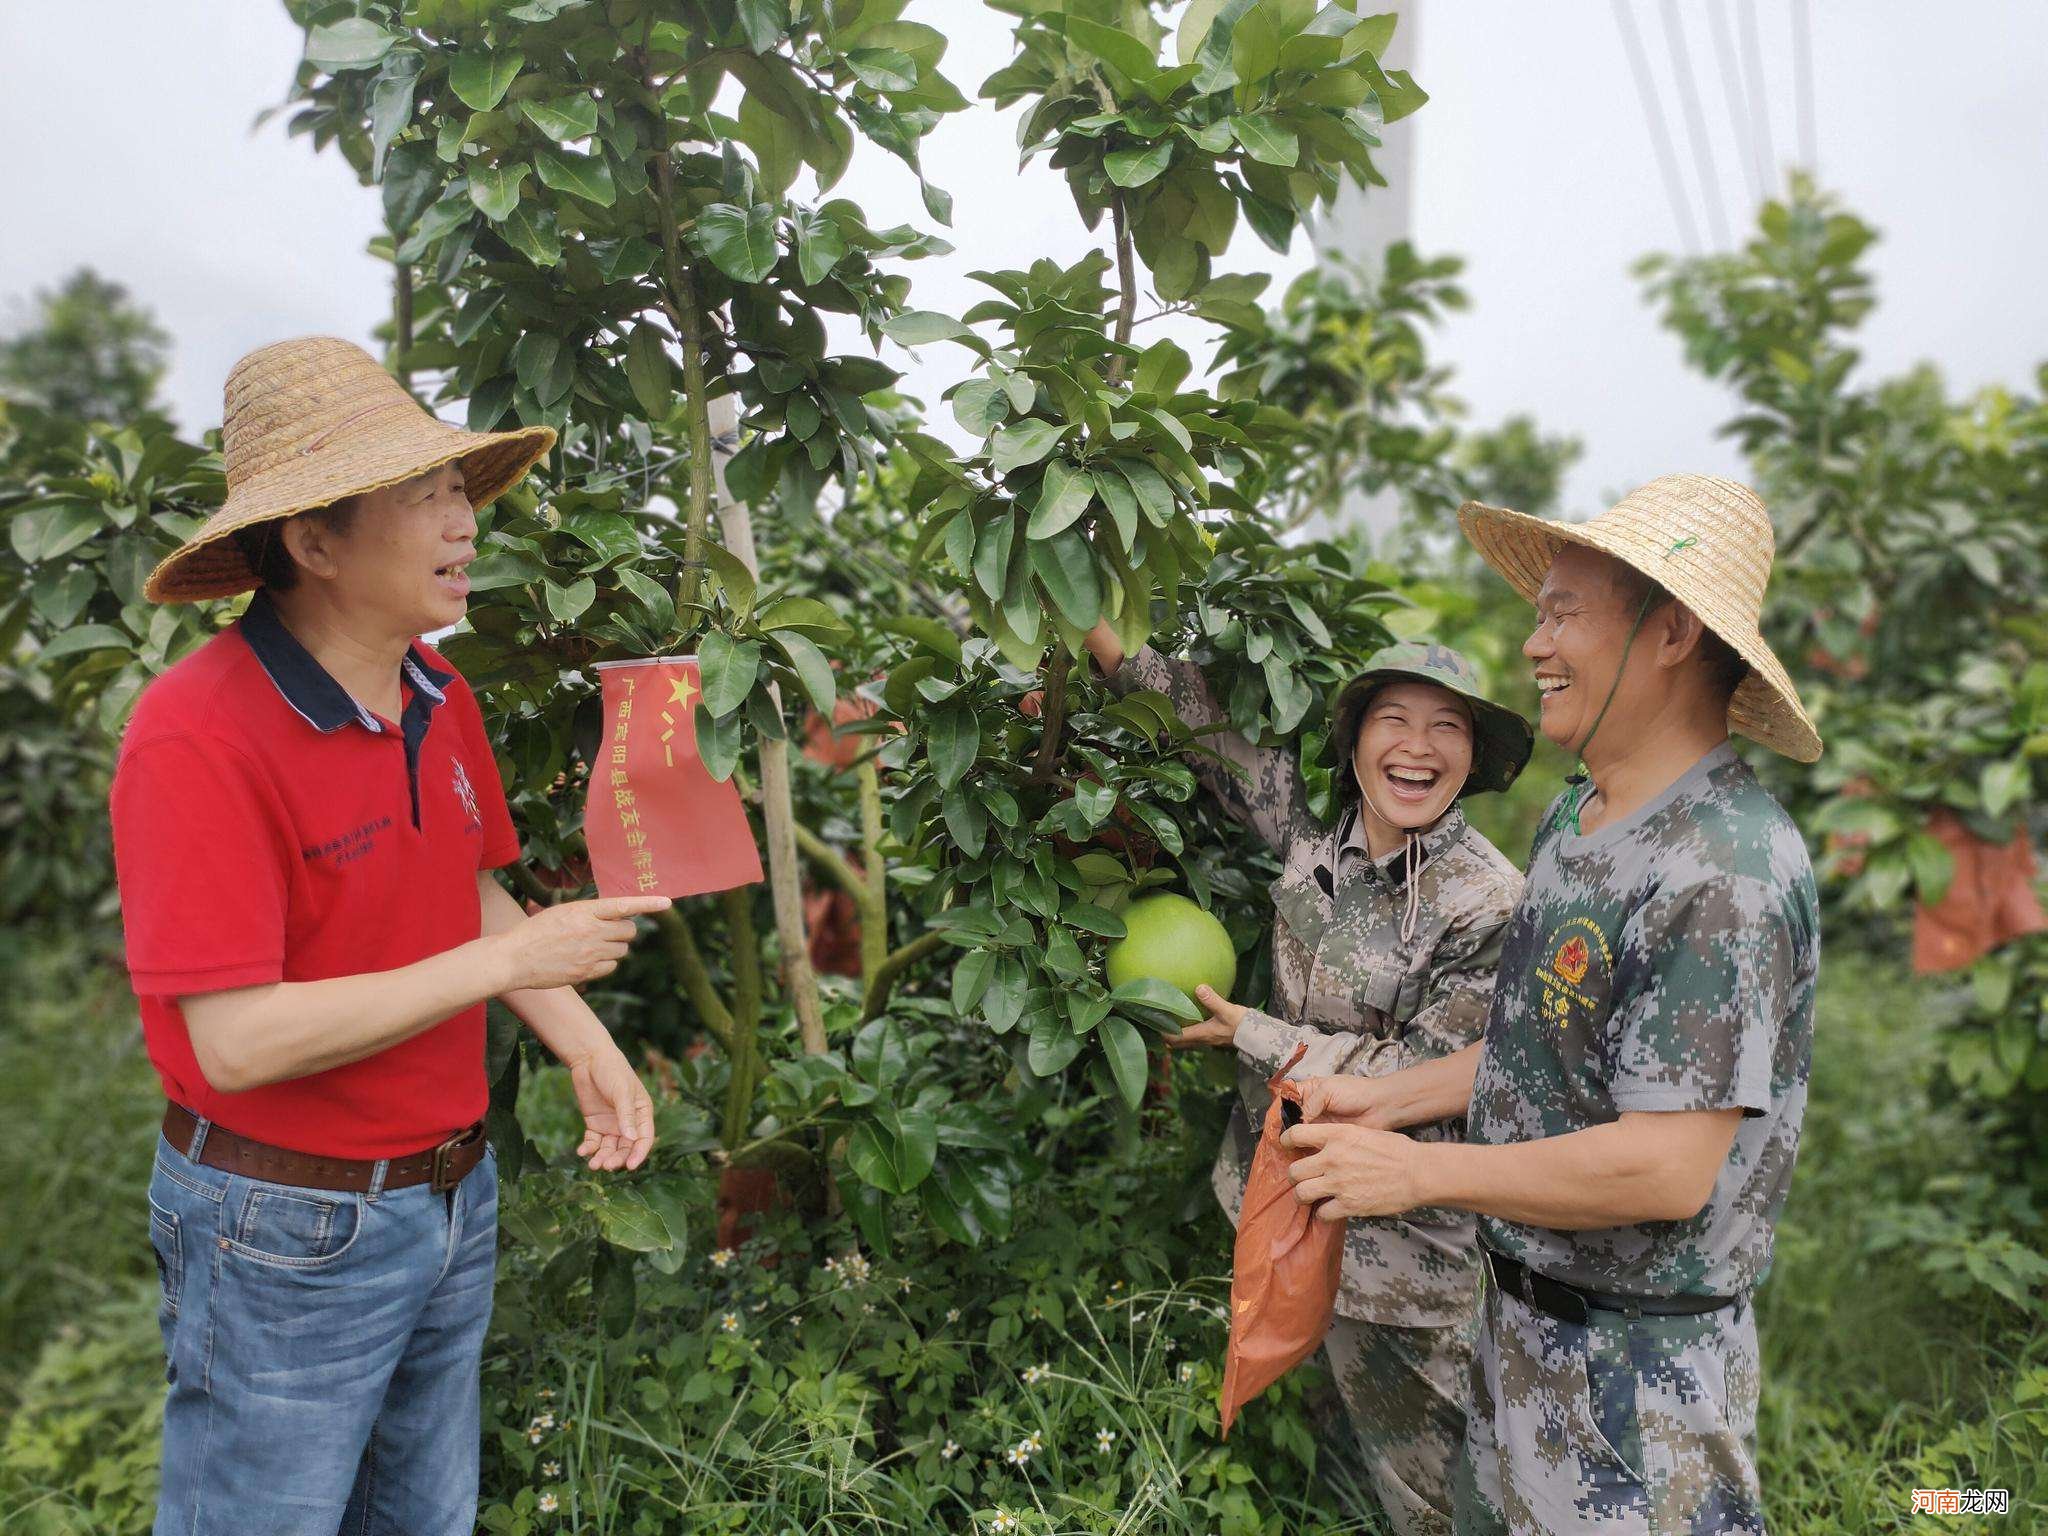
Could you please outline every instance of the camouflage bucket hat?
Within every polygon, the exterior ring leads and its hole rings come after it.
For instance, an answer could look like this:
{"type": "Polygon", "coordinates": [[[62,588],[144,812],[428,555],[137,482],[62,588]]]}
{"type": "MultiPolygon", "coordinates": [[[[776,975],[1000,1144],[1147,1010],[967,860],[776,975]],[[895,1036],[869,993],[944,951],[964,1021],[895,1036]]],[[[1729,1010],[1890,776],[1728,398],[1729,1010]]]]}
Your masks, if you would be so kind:
{"type": "Polygon", "coordinates": [[[1331,728],[1325,747],[1324,760],[1337,775],[1340,795],[1357,793],[1356,777],[1342,771],[1349,761],[1367,705],[1378,690],[1395,681],[1413,681],[1443,688],[1465,701],[1473,717],[1474,745],[1472,768],[1458,797],[1508,789],[1527,763],[1533,750],[1534,732],[1529,722],[1512,710],[1484,697],[1475,667],[1460,652],[1436,642],[1422,640],[1389,645],[1372,654],[1362,671],[1340,689],[1330,712],[1331,728]]]}

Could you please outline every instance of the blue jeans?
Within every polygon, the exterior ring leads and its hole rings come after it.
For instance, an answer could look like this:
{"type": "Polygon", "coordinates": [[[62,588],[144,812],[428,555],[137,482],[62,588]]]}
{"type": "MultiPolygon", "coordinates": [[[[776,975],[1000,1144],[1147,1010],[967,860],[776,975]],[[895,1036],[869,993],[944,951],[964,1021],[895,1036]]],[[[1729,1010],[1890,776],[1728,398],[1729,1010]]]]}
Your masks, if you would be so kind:
{"type": "Polygon", "coordinates": [[[490,1155],[453,1191],[438,1194],[426,1185],[361,1194],[312,1190],[263,1182],[200,1165],[160,1138],[149,1194],[152,1238],[162,1279],[159,1315],[169,1382],[156,1536],[468,1536],[474,1527],[480,1450],[479,1369],[491,1304],[496,1240],[497,1172],[490,1155]]]}

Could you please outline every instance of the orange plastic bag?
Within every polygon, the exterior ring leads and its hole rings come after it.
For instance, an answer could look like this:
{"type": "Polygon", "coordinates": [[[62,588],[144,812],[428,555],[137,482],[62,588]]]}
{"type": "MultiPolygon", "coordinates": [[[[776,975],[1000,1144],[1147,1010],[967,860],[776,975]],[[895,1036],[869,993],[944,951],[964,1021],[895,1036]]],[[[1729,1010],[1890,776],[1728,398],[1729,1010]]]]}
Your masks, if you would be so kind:
{"type": "Polygon", "coordinates": [[[1339,1282],[1346,1223],[1317,1220],[1314,1208],[1300,1203],[1286,1171],[1302,1154],[1280,1144],[1290,1105],[1299,1109],[1301,1086],[1285,1079],[1307,1050],[1304,1044],[1268,1082],[1272,1097],[1245,1187],[1234,1252],[1230,1333],[1220,1403],[1222,1433],[1225,1439],[1239,1409],[1320,1346],[1331,1323],[1339,1282]]]}
{"type": "Polygon", "coordinates": [[[2048,929],[2048,921],[2034,888],[2036,864],[2024,828],[2005,846],[1996,845],[1976,837],[1952,812],[1937,808],[1925,828],[1949,850],[1954,860],[1954,876],[1940,904],[1918,906],[1914,938],[1914,971],[1921,974],[1960,970],[2014,938],[2048,929]]]}

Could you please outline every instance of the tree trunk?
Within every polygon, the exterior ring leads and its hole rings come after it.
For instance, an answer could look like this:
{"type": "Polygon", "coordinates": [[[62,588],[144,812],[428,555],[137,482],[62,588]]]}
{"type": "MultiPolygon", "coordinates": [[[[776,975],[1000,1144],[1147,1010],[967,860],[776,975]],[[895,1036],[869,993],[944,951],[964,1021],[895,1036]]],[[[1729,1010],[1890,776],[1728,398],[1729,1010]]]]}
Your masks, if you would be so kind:
{"type": "MultiPolygon", "coordinates": [[[[810,957],[802,904],[787,740],[762,738],[758,741],[762,812],[769,857],[769,874],[784,980],[798,1017],[805,1052],[821,1055],[827,1048],[819,990],[810,957]]],[[[748,505],[733,498],[725,480],[725,463],[737,449],[737,402],[730,394],[710,403],[705,413],[720,522],[727,550],[758,576],[759,566],[748,505]]],[[[780,710],[779,692],[770,686],[775,709],[780,710]]]]}

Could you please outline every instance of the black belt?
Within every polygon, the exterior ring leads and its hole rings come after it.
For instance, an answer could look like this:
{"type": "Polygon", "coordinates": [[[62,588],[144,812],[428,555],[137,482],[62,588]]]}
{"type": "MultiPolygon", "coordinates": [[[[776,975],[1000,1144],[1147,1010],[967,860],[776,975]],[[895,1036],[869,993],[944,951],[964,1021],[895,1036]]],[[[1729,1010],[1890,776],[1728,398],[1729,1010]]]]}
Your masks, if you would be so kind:
{"type": "Polygon", "coordinates": [[[1734,1303],[1738,1298],[1722,1296],[1688,1295],[1658,1297],[1634,1297],[1583,1290],[1541,1274],[1481,1242],[1481,1249],[1494,1282],[1502,1291],[1515,1296],[1537,1310],[1558,1320],[1583,1325],[1589,1324],[1593,1312],[1613,1312],[1632,1319],[1648,1316],[1690,1316],[1715,1311],[1734,1303]]]}

